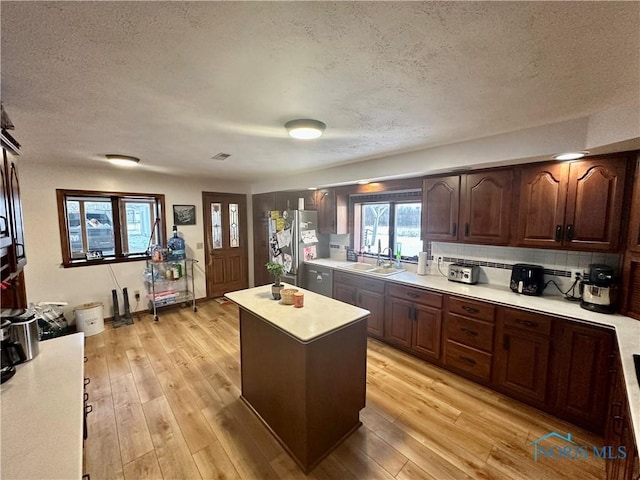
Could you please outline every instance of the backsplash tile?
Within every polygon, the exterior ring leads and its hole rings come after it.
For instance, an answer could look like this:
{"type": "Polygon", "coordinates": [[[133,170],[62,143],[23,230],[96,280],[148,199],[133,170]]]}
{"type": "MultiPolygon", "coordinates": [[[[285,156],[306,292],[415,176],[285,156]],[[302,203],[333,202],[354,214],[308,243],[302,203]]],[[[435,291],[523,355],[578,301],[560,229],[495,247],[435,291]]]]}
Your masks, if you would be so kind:
{"type": "MultiPolygon", "coordinates": [[[[493,284],[508,285],[511,275],[512,266],[517,263],[529,263],[543,266],[545,270],[545,281],[553,279],[563,291],[569,290],[573,283],[571,272],[575,269],[581,269],[586,272],[590,263],[602,263],[620,270],[621,256],[617,254],[612,254],[524,248],[459,244],[440,242],[424,242],[432,244],[428,248],[432,274],[437,272],[437,266],[433,265],[432,259],[437,256],[443,256],[442,273],[446,274],[448,263],[468,263],[480,266],[479,282],[493,284]]],[[[545,294],[555,295],[560,293],[551,283],[545,290],[545,294]]]]}

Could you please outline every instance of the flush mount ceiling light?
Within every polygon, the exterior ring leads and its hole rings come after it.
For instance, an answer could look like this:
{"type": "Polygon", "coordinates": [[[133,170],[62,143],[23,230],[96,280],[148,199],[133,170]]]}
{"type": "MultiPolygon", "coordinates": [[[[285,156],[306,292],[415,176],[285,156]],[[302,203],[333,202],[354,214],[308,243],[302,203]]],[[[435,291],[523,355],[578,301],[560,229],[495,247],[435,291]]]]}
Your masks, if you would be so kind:
{"type": "Polygon", "coordinates": [[[112,154],[107,154],[105,155],[109,162],[117,166],[132,167],[136,165],[140,162],[140,159],[136,157],[126,155],[112,154]]]}
{"type": "Polygon", "coordinates": [[[291,137],[298,139],[314,139],[320,137],[326,128],[326,124],[317,120],[309,119],[296,119],[288,122],[284,125],[291,137]]]}
{"type": "Polygon", "coordinates": [[[365,179],[357,181],[357,184],[361,185],[365,185],[370,183],[370,181],[368,180],[363,180],[365,179]]]}
{"type": "Polygon", "coordinates": [[[556,160],[573,160],[578,159],[583,157],[589,153],[588,151],[579,151],[577,152],[569,152],[561,154],[554,155],[553,158],[556,160]]]}

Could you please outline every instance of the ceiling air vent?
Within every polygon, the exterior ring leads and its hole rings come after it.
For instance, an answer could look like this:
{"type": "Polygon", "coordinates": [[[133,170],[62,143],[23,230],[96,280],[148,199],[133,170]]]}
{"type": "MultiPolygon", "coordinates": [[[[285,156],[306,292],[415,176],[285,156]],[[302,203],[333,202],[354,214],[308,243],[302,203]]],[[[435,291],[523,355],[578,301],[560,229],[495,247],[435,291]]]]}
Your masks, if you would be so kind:
{"type": "Polygon", "coordinates": [[[226,160],[227,158],[231,156],[232,155],[225,153],[221,152],[212,157],[212,159],[222,161],[226,160]]]}

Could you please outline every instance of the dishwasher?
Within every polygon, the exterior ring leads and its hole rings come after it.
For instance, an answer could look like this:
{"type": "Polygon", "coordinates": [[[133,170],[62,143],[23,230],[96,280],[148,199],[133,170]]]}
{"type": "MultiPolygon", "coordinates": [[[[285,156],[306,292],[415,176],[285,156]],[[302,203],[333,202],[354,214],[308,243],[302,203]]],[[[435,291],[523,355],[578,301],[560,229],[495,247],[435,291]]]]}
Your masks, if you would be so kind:
{"type": "Polygon", "coordinates": [[[305,277],[305,288],[310,291],[329,297],[333,297],[333,272],[332,268],[311,264],[305,264],[305,268],[306,272],[305,277]]]}

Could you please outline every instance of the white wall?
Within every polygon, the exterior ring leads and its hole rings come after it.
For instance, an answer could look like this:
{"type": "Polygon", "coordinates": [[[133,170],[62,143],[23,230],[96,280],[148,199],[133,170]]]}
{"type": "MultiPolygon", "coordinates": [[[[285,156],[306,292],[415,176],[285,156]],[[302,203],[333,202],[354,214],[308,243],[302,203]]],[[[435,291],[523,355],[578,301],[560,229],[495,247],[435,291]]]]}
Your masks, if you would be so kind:
{"type": "Polygon", "coordinates": [[[253,193],[353,183],[359,179],[403,178],[448,172],[453,169],[473,166],[477,168],[550,160],[554,154],[579,150],[588,150],[595,154],[615,152],[640,148],[640,114],[635,100],[626,104],[617,105],[588,117],[584,117],[479,139],[469,140],[417,151],[388,155],[330,168],[271,179],[253,184],[253,193]]]}
{"type": "MultiPolygon", "coordinates": [[[[250,186],[246,184],[202,179],[191,179],[113,168],[101,170],[57,167],[53,168],[35,163],[23,154],[19,169],[28,264],[25,268],[25,279],[28,302],[49,301],[63,301],[69,303],[66,317],[72,319],[71,307],[87,302],[98,301],[105,305],[104,316],[112,317],[111,290],[117,288],[108,267],[104,265],[70,268],[62,268],[61,246],[56,201],[56,189],[77,189],[105,191],[165,194],[167,234],[172,234],[172,204],[196,204],[197,222],[196,226],[180,226],[179,230],[186,242],[188,256],[198,260],[195,275],[195,286],[196,298],[207,296],[204,271],[204,250],[195,249],[197,243],[204,242],[202,199],[202,191],[248,194],[249,266],[250,284],[253,284],[253,267],[251,205],[250,186]]],[[[143,299],[135,309],[134,291],[139,290],[144,297],[145,290],[142,273],[145,263],[141,261],[121,263],[110,265],[121,287],[128,287],[132,310],[142,310],[147,307],[143,299]]]]}

